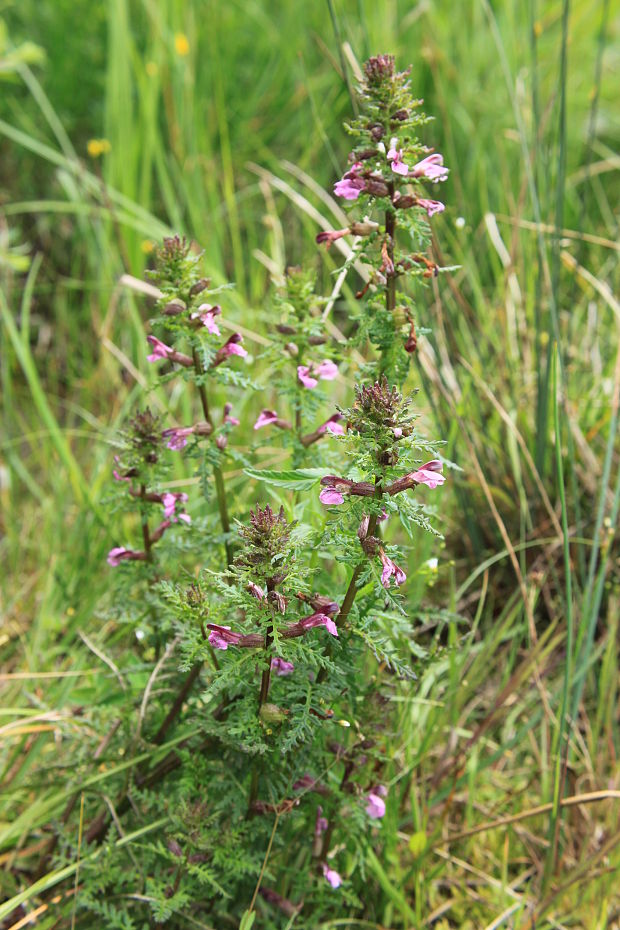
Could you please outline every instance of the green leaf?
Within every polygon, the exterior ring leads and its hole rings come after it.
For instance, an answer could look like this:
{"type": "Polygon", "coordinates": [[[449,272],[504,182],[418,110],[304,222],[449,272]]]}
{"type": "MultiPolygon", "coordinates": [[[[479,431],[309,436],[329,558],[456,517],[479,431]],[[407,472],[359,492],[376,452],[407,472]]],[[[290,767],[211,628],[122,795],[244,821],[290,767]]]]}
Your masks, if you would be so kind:
{"type": "Polygon", "coordinates": [[[324,469],[301,469],[281,472],[270,470],[263,470],[251,468],[245,468],[245,474],[252,478],[274,486],[294,490],[308,490],[316,485],[324,473],[324,469]]]}
{"type": "Polygon", "coordinates": [[[255,921],[256,913],[255,911],[245,911],[242,916],[241,921],[239,926],[239,930],[251,930],[252,927],[255,921]]]}

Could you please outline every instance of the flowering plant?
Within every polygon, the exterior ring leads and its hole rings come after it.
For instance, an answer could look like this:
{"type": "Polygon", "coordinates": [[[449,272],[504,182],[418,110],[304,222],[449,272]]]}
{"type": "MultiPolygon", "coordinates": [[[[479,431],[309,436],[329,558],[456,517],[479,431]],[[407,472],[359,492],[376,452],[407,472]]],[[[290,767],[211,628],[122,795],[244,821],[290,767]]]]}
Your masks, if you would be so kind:
{"type": "MultiPolygon", "coordinates": [[[[438,447],[418,434],[412,400],[401,388],[415,343],[414,302],[395,288],[400,278],[437,273],[438,269],[420,253],[428,239],[427,218],[444,207],[419,195],[419,182],[437,183],[448,175],[441,158],[420,145],[413,132],[426,121],[389,55],[368,61],[360,94],[363,111],[349,129],[357,137],[349,169],[333,190],[368,213],[347,228],[316,237],[327,245],[344,235],[358,236],[356,252],[369,270],[352,339],[335,345],[325,322],[312,273],[290,268],[274,300],[277,319],[265,354],[273,393],[248,423],[233,415],[239,390],[260,390],[243,372],[250,358],[238,330],[225,339],[221,328],[229,325],[209,281],[200,275],[200,255],[178,235],[163,241],[152,276],[159,289],[147,360],[158,367],[161,382],[186,383],[201,412],[177,425],[164,424],[148,409],[134,417],[113,471],[122,499],[136,510],[140,547],[118,537],[108,555],[108,564],[123,576],[121,604],[148,603],[147,632],[165,662],[175,646],[181,650],[181,673],[171,707],[153,710],[138,735],[156,746],[184,727],[184,734],[154,770],[142,768],[121,792],[116,811],[146,811],[165,820],[164,837],[147,845],[148,895],[155,920],[168,920],[185,902],[202,900],[211,923],[235,916],[248,924],[259,894],[273,924],[297,915],[314,925],[344,903],[360,908],[365,898],[364,850],[380,841],[381,820],[398,806],[397,771],[386,753],[382,734],[389,725],[389,699],[413,676],[415,603],[403,597],[410,565],[400,526],[413,550],[433,528],[428,503],[446,480],[438,447]],[[245,425],[256,439],[278,440],[291,465],[283,471],[260,469],[232,441],[245,425]],[[365,347],[369,338],[374,347],[357,373],[360,382],[348,404],[338,405],[330,395],[343,367],[352,371],[351,344],[365,347]],[[207,506],[201,516],[191,490],[173,491],[166,475],[177,455],[192,463],[207,506]],[[251,498],[231,491],[227,465],[241,465],[245,479],[253,479],[251,498]],[[414,253],[395,242],[398,225],[418,250],[414,253]],[[166,793],[151,790],[166,777],[166,793]],[[218,416],[216,398],[227,396],[218,416]]],[[[110,824],[105,812],[86,831],[89,842],[100,842],[110,824]]],[[[95,894],[87,904],[101,908],[95,894]]],[[[111,854],[111,875],[119,876],[111,854]]]]}

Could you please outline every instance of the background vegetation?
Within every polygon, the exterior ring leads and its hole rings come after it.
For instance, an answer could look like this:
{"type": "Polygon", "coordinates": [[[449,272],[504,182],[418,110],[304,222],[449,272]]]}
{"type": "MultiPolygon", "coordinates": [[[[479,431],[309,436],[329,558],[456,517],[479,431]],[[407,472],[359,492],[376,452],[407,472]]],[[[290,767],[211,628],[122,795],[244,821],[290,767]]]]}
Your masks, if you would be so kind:
{"type": "MultiPolygon", "coordinates": [[[[204,246],[206,266],[214,281],[233,280],[232,307],[249,343],[261,339],[270,316],[269,280],[288,264],[319,263],[313,235],[340,218],[339,207],[324,193],[342,173],[348,150],[342,123],[351,112],[356,63],[375,52],[393,51],[400,66],[412,63],[412,85],[436,120],[431,133],[452,172],[442,192],[449,209],[433,221],[435,256],[458,269],[427,291],[433,332],[421,342],[410,387],[418,387],[429,434],[448,438],[447,455],[464,470],[442,491],[444,546],[434,585],[419,594],[426,607],[450,610],[445,659],[419,680],[400,709],[400,732],[391,749],[403,804],[385,828],[370,880],[376,889],[373,914],[339,913],[324,926],[602,928],[620,925],[620,882],[618,680],[619,566],[615,536],[620,498],[620,308],[613,292],[618,280],[618,179],[620,20],[608,0],[447,3],[281,0],[277,3],[157,0],[22,2],[0,7],[0,271],[2,435],[0,450],[2,647],[0,862],[1,918],[9,928],[34,911],[40,927],[63,926],[71,920],[75,867],[37,866],[69,798],[84,797],[83,821],[95,815],[115,767],[66,769],[62,748],[77,747],[96,710],[119,700],[114,660],[129,640],[97,613],[108,586],[110,441],[145,387],[145,303],[120,276],[143,277],[154,243],[169,231],[187,234],[204,246]]],[[[135,706],[139,707],[154,657],[141,656],[128,679],[135,706]]],[[[162,752],[146,744],[114,765],[131,765],[162,752]]],[[[321,257],[322,290],[330,292],[336,259],[321,257]]],[[[152,404],[182,409],[183,399],[156,391],[152,404]]],[[[351,291],[344,290],[334,320],[344,322],[351,291]]],[[[278,450],[261,449],[261,464],[273,462],[278,450]]],[[[180,913],[177,926],[205,926],[180,913]]],[[[268,385],[269,372],[257,365],[256,378],[268,385]]],[[[240,415],[247,427],[257,409],[240,415]]],[[[246,504],[259,492],[249,485],[246,504]]]]}

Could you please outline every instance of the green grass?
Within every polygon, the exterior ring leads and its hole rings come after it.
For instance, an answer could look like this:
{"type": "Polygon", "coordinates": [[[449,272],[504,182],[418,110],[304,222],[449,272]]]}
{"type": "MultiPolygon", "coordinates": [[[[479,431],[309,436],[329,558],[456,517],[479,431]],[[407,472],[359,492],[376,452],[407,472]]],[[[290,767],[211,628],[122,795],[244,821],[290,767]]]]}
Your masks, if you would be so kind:
{"type": "MultiPolygon", "coordinates": [[[[113,434],[139,396],[135,372],[144,372],[146,301],[118,283],[123,272],[143,277],[150,244],[172,229],[204,244],[206,266],[214,281],[235,280],[230,312],[251,334],[264,335],[270,318],[268,267],[316,260],[316,212],[336,223],[337,212],[290,163],[327,190],[346,162],[347,142],[340,125],[350,112],[351,59],[387,49],[412,66],[412,84],[436,119],[428,131],[452,171],[443,194],[449,209],[433,223],[437,259],[460,268],[428,289],[424,312],[434,332],[421,345],[410,386],[422,385],[421,404],[428,433],[446,436],[449,454],[463,469],[444,494],[446,545],[429,607],[446,608],[468,621],[449,630],[454,645],[399,702],[397,735],[389,747],[401,810],[385,828],[383,850],[369,861],[383,927],[581,927],[601,930],[619,919],[618,546],[614,537],[620,501],[618,257],[618,127],[611,60],[619,45],[610,3],[384,3],[240,3],[156,2],[58,3],[39,15],[39,5],[25,0],[4,13],[14,45],[31,40],[45,48],[45,66],[29,55],[15,66],[0,100],[0,270],[2,441],[0,448],[2,665],[0,852],[3,919],[19,905],[46,906],[40,926],[70,925],[71,898],[52,904],[50,888],[72,889],[74,866],[34,878],[46,828],[76,792],[84,792],[87,817],[95,813],[115,768],[73,779],[60,767],[52,785],[46,773],[60,742],[79,747],[82,728],[92,725],[92,708],[114,701],[118,679],[79,635],[116,655],[123,637],[96,614],[107,587],[107,498],[113,434]],[[88,138],[108,138],[111,152],[97,161],[87,157],[88,138]],[[19,243],[29,244],[29,273],[19,272],[19,243]],[[176,54],[174,36],[188,37],[189,55],[176,54]],[[599,791],[609,792],[575,805],[561,802],[599,791]]],[[[132,669],[128,691],[138,707],[151,667],[132,669]]],[[[156,391],[151,401],[181,416],[185,400],[156,391]]],[[[333,321],[343,327],[353,286],[345,285],[333,321]]],[[[329,292],[334,258],[322,256],[322,285],[329,292]]],[[[338,915],[325,926],[378,926],[338,915]]],[[[118,764],[136,767],[144,752],[118,764]]],[[[139,835],[119,841],[139,849],[139,835]]],[[[166,749],[148,747],[150,762],[166,749]]]]}

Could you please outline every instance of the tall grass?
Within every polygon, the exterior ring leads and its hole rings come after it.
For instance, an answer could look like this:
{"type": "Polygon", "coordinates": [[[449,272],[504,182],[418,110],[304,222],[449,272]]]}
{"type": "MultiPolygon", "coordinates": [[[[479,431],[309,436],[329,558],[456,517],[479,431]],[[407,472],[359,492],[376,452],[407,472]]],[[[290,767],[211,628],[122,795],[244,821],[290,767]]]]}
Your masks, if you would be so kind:
{"type": "MultiPolygon", "coordinates": [[[[334,222],[339,208],[320,195],[347,161],[341,122],[350,112],[354,62],[377,50],[393,50],[402,65],[412,60],[412,85],[438,119],[433,131],[452,173],[445,199],[453,205],[435,225],[435,257],[459,268],[429,288],[422,302],[433,332],[421,342],[413,386],[423,385],[422,406],[431,431],[448,437],[448,453],[463,469],[443,514],[446,550],[421,640],[445,653],[403,701],[389,747],[402,804],[372,865],[378,896],[370,927],[607,927],[618,919],[618,591],[616,530],[619,504],[620,307],[613,294],[618,282],[617,133],[613,124],[614,85],[607,57],[613,31],[608,2],[500,4],[309,3],[132,2],[57,4],[40,18],[39,7],[26,0],[5,15],[14,43],[30,38],[46,48],[48,66],[19,62],[0,102],[2,148],[0,232],[30,244],[31,263],[24,277],[5,259],[1,265],[2,433],[0,463],[3,688],[1,806],[2,917],[40,906],[45,927],[70,913],[70,897],[52,904],[48,889],[71,885],[78,865],[29,879],[50,820],[60,818],[75,789],[64,769],[53,770],[55,741],[79,741],[91,708],[115,700],[116,675],[87,644],[100,641],[96,608],[105,590],[106,498],[111,436],[131,408],[144,357],[144,300],[118,281],[123,273],[142,277],[152,242],[174,229],[204,244],[206,267],[215,282],[234,279],[233,312],[252,338],[265,330],[270,273],[313,256],[317,217],[334,222]],[[95,161],[85,153],[89,137],[106,137],[111,152],[95,161]],[[434,632],[437,604],[451,610],[447,643],[434,632]]],[[[185,734],[118,763],[128,769],[163,756],[185,734]]],[[[83,796],[104,795],[115,768],[80,781],[83,796]]],[[[333,308],[334,325],[343,326],[355,284],[347,281],[333,308]]],[[[134,667],[129,688],[139,702],[150,669],[134,667]]],[[[328,257],[320,268],[326,293],[335,263],[328,257]]],[[[139,848],[140,834],[117,840],[139,848]]],[[[153,404],[169,403],[155,390],[153,404]]]]}

